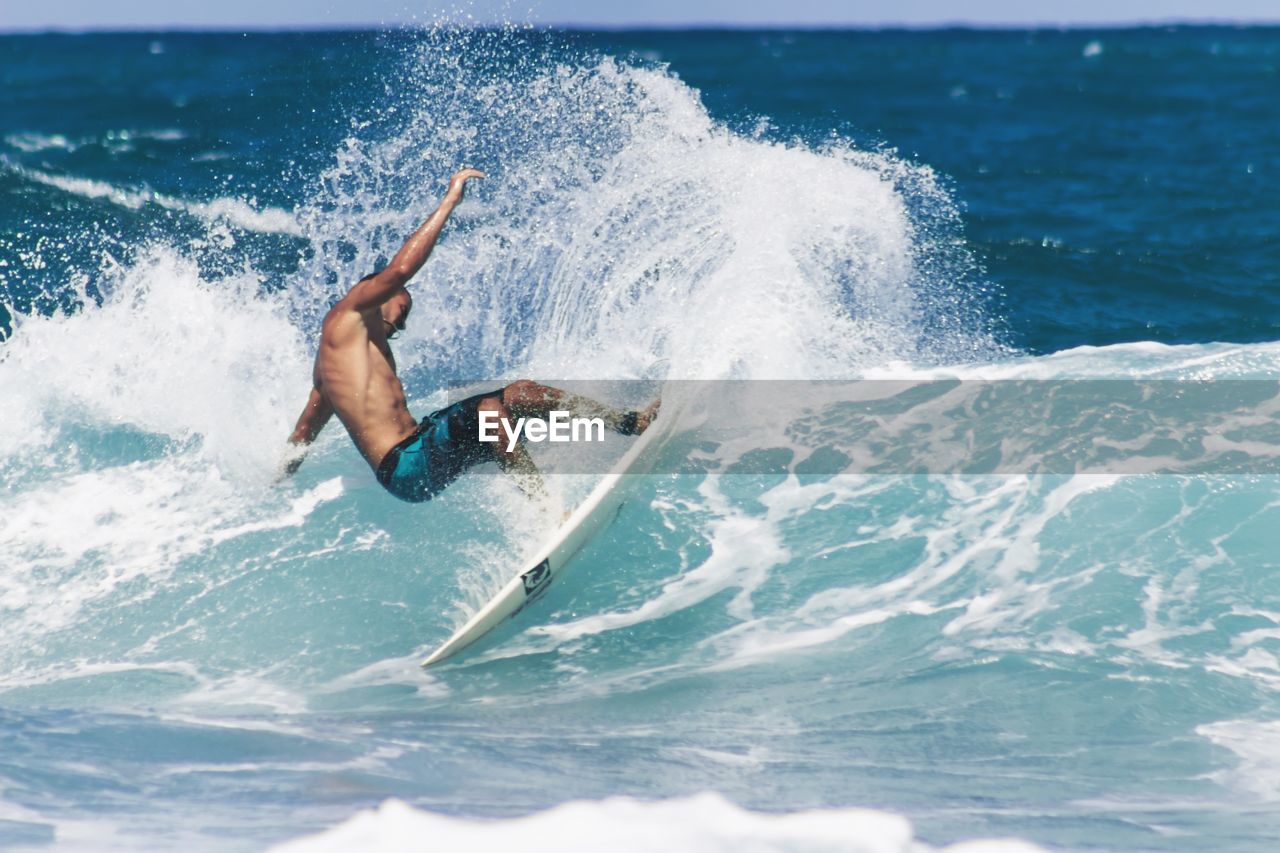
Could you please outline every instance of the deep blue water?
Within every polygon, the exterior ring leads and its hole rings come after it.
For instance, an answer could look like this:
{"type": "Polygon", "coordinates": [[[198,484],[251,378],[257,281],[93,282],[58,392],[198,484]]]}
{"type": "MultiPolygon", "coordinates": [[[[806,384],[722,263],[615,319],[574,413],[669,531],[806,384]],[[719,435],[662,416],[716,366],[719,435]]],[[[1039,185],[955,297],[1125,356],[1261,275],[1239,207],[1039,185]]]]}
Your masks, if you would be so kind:
{"type": "MultiPolygon", "coordinates": [[[[339,427],[331,426],[293,482],[270,480],[303,399],[319,318],[348,285],[391,255],[463,163],[487,170],[415,285],[415,317],[397,352],[414,412],[438,405],[446,380],[500,377],[804,379],[922,375],[1274,380],[1280,373],[1280,248],[1274,191],[1280,168],[1280,28],[1180,28],[1100,31],[162,33],[0,36],[0,674],[0,845],[254,849],[328,827],[392,796],[469,823],[618,795],[660,803],[589,806],[626,834],[644,829],[704,827],[728,846],[708,790],[759,813],[870,807],[906,816],[929,844],[1005,835],[1060,849],[1268,849],[1280,836],[1280,624],[1276,484],[1273,476],[869,477],[750,467],[761,448],[799,460],[819,441],[794,423],[690,426],[666,451],[677,476],[648,479],[574,575],[475,653],[427,675],[415,663],[504,581],[504,568],[548,533],[548,517],[498,477],[470,476],[433,504],[407,508],[381,492],[339,427]]],[[[1273,413],[1264,394],[1255,419],[1218,437],[1242,453],[1262,453],[1273,413]]],[[[1050,443],[1073,440],[1080,412],[1030,417],[1050,443]]],[[[812,843],[818,825],[796,817],[777,849],[812,843]]],[[[821,425],[839,441],[861,427],[833,408],[821,425]]],[[[585,488],[577,480],[555,488],[569,502],[585,488]]]]}

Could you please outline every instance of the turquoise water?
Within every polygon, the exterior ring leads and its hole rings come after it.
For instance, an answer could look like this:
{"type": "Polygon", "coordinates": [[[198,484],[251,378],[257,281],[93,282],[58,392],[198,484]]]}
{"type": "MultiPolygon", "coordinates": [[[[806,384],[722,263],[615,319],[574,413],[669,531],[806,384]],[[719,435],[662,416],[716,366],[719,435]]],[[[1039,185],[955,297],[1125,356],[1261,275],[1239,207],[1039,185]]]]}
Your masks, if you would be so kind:
{"type": "MultiPolygon", "coordinates": [[[[1143,378],[1274,379],[1280,370],[1273,199],[1280,30],[1197,28],[1098,32],[129,34],[0,37],[0,314],[7,338],[0,351],[0,847],[256,849],[332,826],[391,797],[460,820],[465,834],[582,798],[589,818],[636,832],[693,824],[728,846],[721,797],[755,812],[791,816],[776,849],[802,849],[820,820],[859,806],[904,816],[929,845],[1006,835],[1062,849],[1267,849],[1280,835],[1280,591],[1276,579],[1274,476],[877,476],[805,472],[800,451],[760,464],[775,435],[690,421],[664,450],[667,475],[647,479],[571,576],[480,648],[429,674],[415,664],[506,580],[503,567],[535,548],[556,517],[481,471],[426,506],[401,505],[382,492],[342,431],[331,427],[292,483],[272,485],[283,442],[303,403],[318,319],[345,287],[391,254],[464,162],[488,170],[415,285],[415,316],[397,352],[413,412],[441,405],[449,382],[486,379],[1143,378]]],[[[1070,410],[1035,425],[1068,443],[1080,419],[1070,410]]],[[[570,504],[590,479],[563,477],[552,488],[570,504]]],[[[826,412],[837,441],[860,428],[826,412]]]]}

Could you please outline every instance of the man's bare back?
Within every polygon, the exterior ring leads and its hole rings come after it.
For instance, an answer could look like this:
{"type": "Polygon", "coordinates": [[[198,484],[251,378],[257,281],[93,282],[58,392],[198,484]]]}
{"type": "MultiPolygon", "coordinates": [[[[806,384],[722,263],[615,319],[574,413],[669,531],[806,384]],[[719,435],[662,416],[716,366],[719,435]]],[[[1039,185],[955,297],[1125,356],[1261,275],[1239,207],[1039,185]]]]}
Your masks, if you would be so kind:
{"type": "MultiPolygon", "coordinates": [[[[335,412],[384,487],[403,501],[427,501],[470,466],[491,459],[518,476],[518,481],[529,493],[541,492],[541,482],[525,449],[504,433],[500,442],[480,444],[477,425],[481,412],[492,412],[505,424],[515,417],[544,417],[556,406],[582,411],[589,410],[619,432],[634,434],[644,430],[656,412],[656,404],[644,412],[624,412],[526,379],[458,402],[425,418],[420,425],[409,412],[388,339],[404,328],[413,303],[405,286],[425,263],[453,209],[462,201],[467,181],[485,176],[476,169],[465,169],[453,175],[444,198],[436,210],[405,243],[385,269],[361,280],[327,313],[323,321],[310,396],[289,440],[298,448],[311,444],[335,412]]],[[[290,475],[300,466],[304,452],[297,452],[284,468],[290,475]]]]}

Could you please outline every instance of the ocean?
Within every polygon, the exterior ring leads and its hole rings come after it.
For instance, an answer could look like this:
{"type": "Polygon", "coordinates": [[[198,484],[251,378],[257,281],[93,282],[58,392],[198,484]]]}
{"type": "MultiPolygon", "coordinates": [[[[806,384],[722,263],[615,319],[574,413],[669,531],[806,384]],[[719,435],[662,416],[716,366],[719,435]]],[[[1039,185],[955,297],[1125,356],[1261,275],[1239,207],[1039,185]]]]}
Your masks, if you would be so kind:
{"type": "MultiPolygon", "coordinates": [[[[1280,217],[1280,28],[1183,26],[1104,30],[566,32],[521,28],[272,33],[163,32],[0,35],[0,848],[79,850],[601,849],[921,851],[971,841],[963,850],[1268,850],[1280,845],[1280,480],[1254,460],[1272,458],[1280,358],[1280,217]],[[414,285],[415,313],[395,351],[413,413],[437,409],[457,383],[533,379],[769,382],[768,420],[692,418],[571,574],[486,642],[429,672],[416,664],[479,607],[555,526],[506,479],[478,469],[430,504],[401,504],[383,492],[336,421],[291,481],[273,479],[306,394],[320,318],[346,288],[390,257],[464,164],[485,169],[414,285]],[[967,413],[988,382],[1017,382],[1022,421],[1048,453],[1100,422],[1139,457],[1186,461],[1185,444],[1150,446],[1147,395],[1108,421],[1106,401],[1071,389],[1175,387],[1177,416],[1209,416],[1178,382],[1234,389],[1235,421],[1192,442],[1215,463],[1195,469],[1006,465],[1014,435],[997,433],[978,468],[938,465],[930,444],[891,471],[807,451],[859,445],[870,408],[794,408],[787,389],[814,380],[925,381],[967,413]]],[[[890,395],[897,414],[930,411],[898,436],[931,434],[937,396],[890,395]]],[[[568,505],[592,478],[566,474],[552,490],[568,505]]]]}

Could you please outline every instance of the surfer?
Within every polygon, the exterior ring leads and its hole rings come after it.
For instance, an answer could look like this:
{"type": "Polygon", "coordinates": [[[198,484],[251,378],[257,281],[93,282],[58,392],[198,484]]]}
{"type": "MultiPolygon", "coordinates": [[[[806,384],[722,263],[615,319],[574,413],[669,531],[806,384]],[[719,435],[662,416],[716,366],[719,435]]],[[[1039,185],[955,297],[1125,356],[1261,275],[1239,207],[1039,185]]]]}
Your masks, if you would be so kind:
{"type": "Polygon", "coordinates": [[[462,202],[467,182],[485,175],[476,169],[464,169],[452,176],[442,203],[399,250],[385,268],[360,280],[329,310],[323,321],[310,396],[289,440],[294,449],[284,464],[283,475],[292,475],[301,464],[307,449],[335,413],[382,484],[395,497],[412,502],[427,501],[473,465],[494,459],[531,496],[544,493],[542,482],[523,444],[512,438],[508,425],[520,418],[547,418],[551,411],[570,411],[576,415],[601,419],[612,430],[629,436],[643,432],[657,413],[658,402],[643,411],[622,411],[565,391],[525,380],[461,400],[416,421],[409,412],[388,342],[404,330],[413,302],[405,286],[425,263],[453,210],[462,202]],[[480,441],[480,412],[493,412],[487,419],[500,425],[500,441],[480,441]]]}

